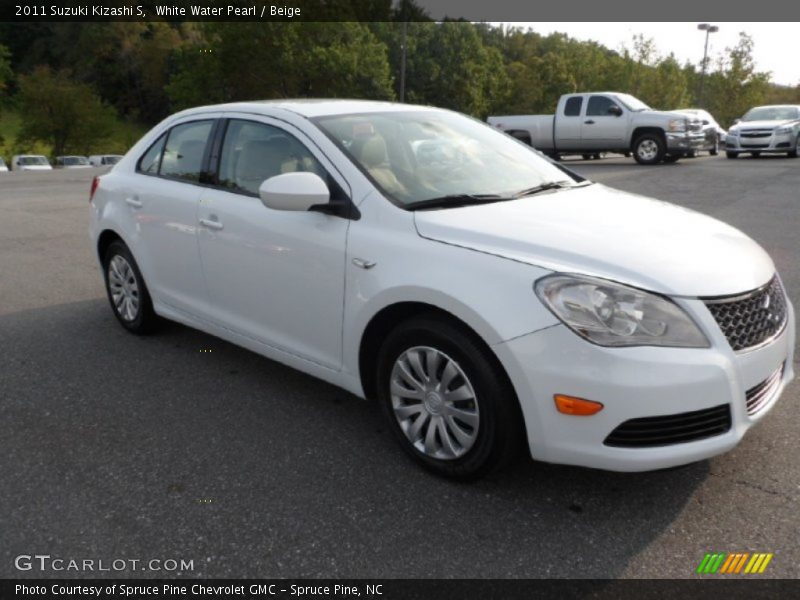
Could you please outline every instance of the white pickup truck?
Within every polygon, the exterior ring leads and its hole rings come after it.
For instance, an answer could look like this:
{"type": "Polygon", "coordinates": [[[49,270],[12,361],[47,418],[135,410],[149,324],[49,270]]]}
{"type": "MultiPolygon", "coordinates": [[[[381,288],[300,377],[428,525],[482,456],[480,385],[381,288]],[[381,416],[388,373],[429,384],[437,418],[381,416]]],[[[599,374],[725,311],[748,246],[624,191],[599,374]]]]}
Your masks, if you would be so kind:
{"type": "Polygon", "coordinates": [[[673,162],[702,147],[705,142],[701,122],[691,116],[654,110],[633,96],[615,92],[593,92],[561,95],[555,115],[489,116],[488,123],[554,158],[564,154],[593,155],[602,152],[632,153],[639,164],[656,164],[660,162],[673,162]]]}

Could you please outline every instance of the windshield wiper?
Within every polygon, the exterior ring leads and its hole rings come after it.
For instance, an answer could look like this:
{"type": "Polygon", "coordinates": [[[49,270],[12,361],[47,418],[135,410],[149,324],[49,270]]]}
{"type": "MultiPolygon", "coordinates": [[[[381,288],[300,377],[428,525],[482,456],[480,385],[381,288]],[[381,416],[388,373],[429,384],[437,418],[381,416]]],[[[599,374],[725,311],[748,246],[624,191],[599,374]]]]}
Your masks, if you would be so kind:
{"type": "Polygon", "coordinates": [[[519,191],[511,196],[511,198],[516,199],[536,194],[544,191],[567,188],[578,187],[574,184],[566,181],[552,181],[519,191]]]}
{"type": "Polygon", "coordinates": [[[477,205],[513,199],[512,197],[501,196],[496,194],[453,194],[434,198],[412,202],[405,205],[404,208],[411,210],[415,210],[431,208],[453,208],[471,205],[477,205]]]}

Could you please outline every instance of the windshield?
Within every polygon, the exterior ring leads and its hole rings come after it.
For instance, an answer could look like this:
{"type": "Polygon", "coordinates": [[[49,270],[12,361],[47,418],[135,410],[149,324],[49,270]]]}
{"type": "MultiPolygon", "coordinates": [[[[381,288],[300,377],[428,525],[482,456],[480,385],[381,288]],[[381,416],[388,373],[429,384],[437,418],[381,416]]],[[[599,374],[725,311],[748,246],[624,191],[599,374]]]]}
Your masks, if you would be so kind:
{"type": "Polygon", "coordinates": [[[29,166],[45,166],[49,164],[47,160],[44,156],[21,156],[18,161],[20,165],[29,166]]]}
{"type": "Polygon", "coordinates": [[[626,94],[616,94],[617,99],[629,110],[634,112],[638,112],[646,110],[652,110],[648,105],[636,98],[630,95],[626,94]]]}
{"type": "Polygon", "coordinates": [[[385,112],[318,117],[315,122],[386,195],[398,205],[404,206],[444,197],[507,197],[528,189],[557,181],[571,184],[580,181],[543,158],[530,148],[480,122],[456,113],[432,111],[385,112]]]}
{"type": "Polygon", "coordinates": [[[800,108],[789,106],[772,106],[770,107],[763,107],[753,108],[744,115],[741,120],[745,122],[750,121],[759,121],[788,120],[796,119],[800,118],[800,108]]]}

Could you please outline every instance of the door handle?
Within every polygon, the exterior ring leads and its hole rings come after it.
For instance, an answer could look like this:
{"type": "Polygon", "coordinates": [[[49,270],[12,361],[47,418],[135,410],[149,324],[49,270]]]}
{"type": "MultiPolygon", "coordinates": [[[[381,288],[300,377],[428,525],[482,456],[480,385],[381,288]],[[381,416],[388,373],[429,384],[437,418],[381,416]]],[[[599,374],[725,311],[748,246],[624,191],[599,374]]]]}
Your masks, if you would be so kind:
{"type": "Polygon", "coordinates": [[[590,119],[591,120],[588,120],[584,121],[584,124],[591,125],[591,124],[595,124],[595,121],[590,119]]]}
{"type": "Polygon", "coordinates": [[[141,208],[143,205],[141,201],[139,200],[138,196],[134,196],[132,197],[127,197],[125,198],[125,202],[130,206],[134,208],[141,208]]]}
{"type": "Polygon", "coordinates": [[[200,219],[199,222],[201,225],[209,229],[218,230],[223,229],[224,225],[215,218],[217,217],[213,217],[210,219],[200,219]]]}

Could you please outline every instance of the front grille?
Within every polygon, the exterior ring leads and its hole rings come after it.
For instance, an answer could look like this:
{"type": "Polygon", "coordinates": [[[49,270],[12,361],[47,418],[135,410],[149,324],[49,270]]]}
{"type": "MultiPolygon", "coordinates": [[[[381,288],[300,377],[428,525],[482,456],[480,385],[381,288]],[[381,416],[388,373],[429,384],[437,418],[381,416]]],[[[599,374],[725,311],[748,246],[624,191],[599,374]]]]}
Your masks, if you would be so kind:
{"type": "Polygon", "coordinates": [[[777,335],[783,328],[787,320],[787,308],[783,289],[777,275],[768,284],[756,290],[733,297],[704,299],[705,304],[717,322],[734,351],[745,350],[760,345],[777,335]]]}
{"type": "Polygon", "coordinates": [[[746,404],[748,415],[754,415],[767,405],[773,398],[775,393],[780,385],[782,379],[784,368],[783,364],[766,379],[752,388],[746,391],[746,404]]]}
{"type": "Polygon", "coordinates": [[[748,138],[769,137],[773,134],[772,128],[767,130],[757,130],[741,131],[739,135],[744,138],[748,138]]]}
{"type": "Polygon", "coordinates": [[[724,404],[712,408],[671,415],[639,418],[626,421],[613,430],[605,439],[604,444],[610,446],[635,448],[661,446],[690,442],[722,434],[731,429],[731,416],[729,404],[724,404]]]}
{"type": "Polygon", "coordinates": [[[769,147],[769,144],[754,144],[742,142],[741,145],[742,147],[749,148],[760,149],[769,147]]]}

